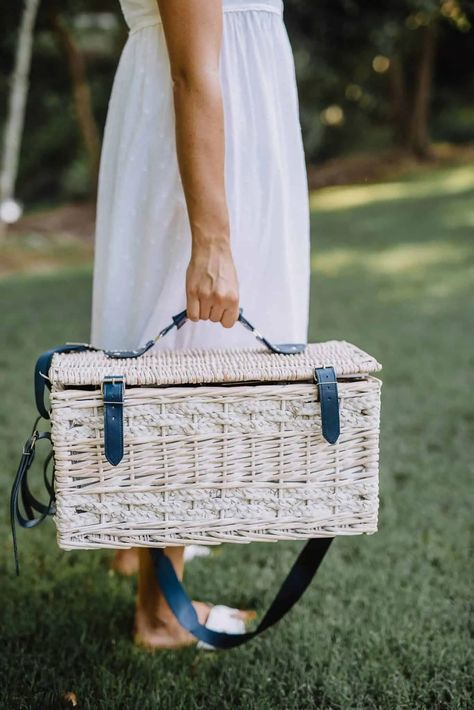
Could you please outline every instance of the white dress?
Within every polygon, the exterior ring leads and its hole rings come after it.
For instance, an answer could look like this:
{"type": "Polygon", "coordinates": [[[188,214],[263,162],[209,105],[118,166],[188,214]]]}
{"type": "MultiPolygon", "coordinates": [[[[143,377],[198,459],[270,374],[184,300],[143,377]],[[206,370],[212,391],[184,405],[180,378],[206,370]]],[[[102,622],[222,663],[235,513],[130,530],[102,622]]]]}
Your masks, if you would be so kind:
{"type": "MultiPolygon", "coordinates": [[[[99,173],[90,343],[100,348],[125,349],[140,347],[170,322],[171,316],[185,308],[185,274],[190,255],[191,233],[176,153],[173,96],[168,54],[156,0],[120,0],[123,13],[130,30],[118,64],[108,108],[99,173]]],[[[223,32],[220,65],[224,110],[225,144],[225,185],[230,224],[231,244],[240,285],[240,304],[246,317],[268,338],[276,342],[307,342],[310,264],[308,191],[293,56],[283,17],[283,0],[223,0],[223,32]]],[[[156,348],[255,346],[259,343],[239,322],[231,330],[209,321],[189,322],[178,331],[174,329],[156,348]]]]}

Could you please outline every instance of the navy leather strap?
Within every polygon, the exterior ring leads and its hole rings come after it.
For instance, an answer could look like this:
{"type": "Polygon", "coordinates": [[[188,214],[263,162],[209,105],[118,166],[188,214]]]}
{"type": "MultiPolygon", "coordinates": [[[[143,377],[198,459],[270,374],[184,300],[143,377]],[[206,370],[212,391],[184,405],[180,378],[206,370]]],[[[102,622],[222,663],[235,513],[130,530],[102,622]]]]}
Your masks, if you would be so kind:
{"type": "Polygon", "coordinates": [[[52,389],[49,381],[48,374],[54,353],[62,353],[75,351],[98,350],[92,346],[84,343],[65,343],[67,344],[55,347],[41,354],[36,361],[34,373],[35,401],[40,416],[46,419],[50,418],[49,412],[44,400],[45,388],[52,389]]]}
{"type": "Polygon", "coordinates": [[[270,350],[274,353],[287,355],[300,353],[304,352],[306,345],[302,343],[277,344],[273,344],[258,331],[243,315],[242,308],[239,311],[239,321],[242,325],[253,333],[257,339],[261,342],[270,350]]]}
{"type": "Polygon", "coordinates": [[[242,634],[232,634],[214,631],[199,622],[196,612],[189,597],[177,576],[172,564],[162,548],[156,548],[150,549],[156,576],[161,590],[168,604],[181,625],[197,638],[219,649],[229,649],[242,645],[260,634],[281,619],[293,606],[300,598],[312,580],[334,538],[314,538],[307,542],[282,585],[270,607],[257,628],[253,631],[242,634]]]}
{"type": "Polygon", "coordinates": [[[340,434],[340,428],[339,405],[336,373],[333,367],[323,367],[321,368],[315,368],[314,375],[315,381],[319,388],[322,428],[322,433],[324,437],[329,443],[335,444],[340,434]]]}
{"type": "MultiPolygon", "coordinates": [[[[179,330],[188,320],[186,309],[172,317],[172,322],[161,331],[154,339],[149,341],[140,349],[131,351],[109,350],[104,351],[106,355],[112,358],[120,358],[137,357],[148,350],[171,330],[175,327],[179,330]]],[[[239,311],[238,321],[246,328],[252,332],[258,340],[274,353],[288,355],[301,353],[305,350],[306,344],[297,343],[289,344],[273,344],[258,331],[243,315],[242,307],[239,311]]]]}
{"type": "Polygon", "coordinates": [[[26,442],[24,446],[10,495],[10,518],[16,571],[19,575],[19,563],[16,530],[16,523],[25,528],[33,528],[42,522],[46,516],[54,514],[54,489],[53,485],[54,471],[51,480],[48,480],[47,469],[53,455],[52,450],[45,459],[43,467],[43,478],[46,489],[49,495],[48,503],[43,503],[31,493],[28,481],[28,472],[34,460],[36,441],[47,439],[51,443],[51,436],[49,432],[37,432],[36,425],[40,418],[38,417],[33,428],[33,432],[26,442]],[[21,512],[20,501],[23,508],[24,513],[21,512]]]}
{"type": "Polygon", "coordinates": [[[123,457],[124,450],[123,421],[123,406],[125,385],[123,376],[119,375],[105,376],[102,383],[104,412],[104,449],[107,460],[113,465],[117,465],[123,457]]]}

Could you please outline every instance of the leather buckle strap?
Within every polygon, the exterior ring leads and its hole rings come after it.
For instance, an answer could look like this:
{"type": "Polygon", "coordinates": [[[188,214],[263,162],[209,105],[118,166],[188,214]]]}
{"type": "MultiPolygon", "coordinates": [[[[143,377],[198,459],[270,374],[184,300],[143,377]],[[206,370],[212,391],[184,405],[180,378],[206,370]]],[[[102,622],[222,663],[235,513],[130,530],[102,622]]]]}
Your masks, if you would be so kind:
{"type": "Polygon", "coordinates": [[[324,437],[330,444],[335,444],[340,434],[340,422],[338,393],[336,372],[333,367],[323,367],[314,369],[314,379],[319,388],[322,428],[322,433],[324,437]]]}
{"type": "Polygon", "coordinates": [[[123,408],[125,384],[125,379],[123,375],[111,375],[104,377],[101,386],[103,394],[104,418],[104,450],[106,458],[112,465],[116,465],[122,460],[124,452],[123,431],[123,408]]]}

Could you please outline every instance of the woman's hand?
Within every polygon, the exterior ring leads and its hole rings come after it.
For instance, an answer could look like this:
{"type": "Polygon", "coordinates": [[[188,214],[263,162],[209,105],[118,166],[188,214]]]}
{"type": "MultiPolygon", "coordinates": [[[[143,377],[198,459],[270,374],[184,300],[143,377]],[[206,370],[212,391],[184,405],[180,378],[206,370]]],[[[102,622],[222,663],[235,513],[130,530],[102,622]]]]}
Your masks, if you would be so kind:
{"type": "Polygon", "coordinates": [[[210,320],[217,323],[219,322],[228,329],[234,325],[239,315],[239,292],[237,276],[229,242],[217,245],[213,244],[193,248],[191,258],[186,275],[187,316],[191,321],[210,320]]]}

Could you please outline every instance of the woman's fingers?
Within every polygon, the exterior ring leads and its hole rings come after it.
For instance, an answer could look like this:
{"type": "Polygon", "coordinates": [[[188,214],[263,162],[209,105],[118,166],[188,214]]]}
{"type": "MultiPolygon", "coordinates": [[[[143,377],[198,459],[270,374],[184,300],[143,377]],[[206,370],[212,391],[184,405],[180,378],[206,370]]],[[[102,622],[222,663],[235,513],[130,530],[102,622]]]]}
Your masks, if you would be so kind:
{"type": "Polygon", "coordinates": [[[233,299],[226,301],[224,298],[221,302],[220,298],[217,303],[212,303],[209,314],[209,320],[215,323],[220,323],[225,327],[231,328],[235,323],[238,317],[238,308],[233,299]]]}
{"type": "Polygon", "coordinates": [[[224,327],[229,328],[233,327],[238,318],[239,313],[238,312],[238,308],[232,307],[234,308],[224,310],[222,317],[220,320],[221,323],[224,327]]]}
{"type": "Polygon", "coordinates": [[[219,302],[213,304],[211,309],[210,316],[210,320],[215,323],[219,323],[221,321],[224,311],[224,307],[219,302]]]}
{"type": "Polygon", "coordinates": [[[209,320],[216,323],[220,323],[225,327],[229,328],[233,326],[238,318],[238,304],[234,298],[228,300],[217,297],[213,300],[208,297],[191,296],[188,293],[186,309],[188,318],[192,321],[209,320]]]}
{"type": "Polygon", "coordinates": [[[187,316],[191,321],[197,322],[200,317],[200,303],[199,299],[196,294],[188,291],[187,296],[186,310],[187,316]]]}
{"type": "Polygon", "coordinates": [[[200,299],[200,320],[209,320],[211,313],[213,307],[212,300],[206,297],[200,299]]]}
{"type": "Polygon", "coordinates": [[[220,323],[227,328],[231,328],[237,322],[239,313],[238,306],[233,303],[229,306],[212,303],[207,300],[203,301],[198,299],[188,299],[187,312],[189,319],[193,321],[204,320],[209,320],[215,323],[220,323]]]}

